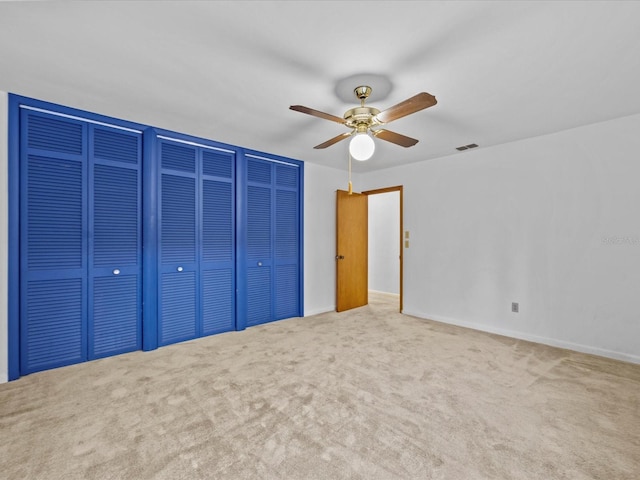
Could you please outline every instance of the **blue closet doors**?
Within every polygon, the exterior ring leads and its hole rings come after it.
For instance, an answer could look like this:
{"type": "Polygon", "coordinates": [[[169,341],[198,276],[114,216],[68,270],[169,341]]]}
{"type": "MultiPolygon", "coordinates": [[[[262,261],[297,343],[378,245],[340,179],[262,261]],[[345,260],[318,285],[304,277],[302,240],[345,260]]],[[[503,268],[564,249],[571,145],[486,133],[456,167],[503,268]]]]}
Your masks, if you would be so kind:
{"type": "Polygon", "coordinates": [[[78,118],[25,108],[20,108],[20,373],[24,374],[134,350],[141,349],[141,174],[142,140],[140,132],[84,121],[78,118]]]}
{"type": "Polygon", "coordinates": [[[158,139],[160,164],[158,232],[158,345],[164,345],[235,329],[235,152],[163,137],[158,139]]]}
{"type": "Polygon", "coordinates": [[[302,316],[301,245],[302,166],[300,162],[279,160],[249,154],[244,156],[241,204],[246,208],[239,221],[244,234],[241,244],[242,257],[239,270],[242,286],[240,321],[247,326],[251,326],[289,317],[302,316]]]}
{"type": "Polygon", "coordinates": [[[10,94],[9,191],[9,379],[29,373],[136,350],[152,350],[160,346],[273,321],[302,315],[302,233],[303,163],[141,125],[10,94]]]}

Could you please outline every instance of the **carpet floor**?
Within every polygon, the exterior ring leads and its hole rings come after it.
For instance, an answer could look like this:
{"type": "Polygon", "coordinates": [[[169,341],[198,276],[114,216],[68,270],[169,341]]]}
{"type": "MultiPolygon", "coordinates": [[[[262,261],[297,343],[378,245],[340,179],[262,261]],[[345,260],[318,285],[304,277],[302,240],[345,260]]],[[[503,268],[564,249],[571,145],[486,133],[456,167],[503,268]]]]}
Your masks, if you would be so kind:
{"type": "Polygon", "coordinates": [[[178,344],[147,352],[137,352],[33,374],[0,386],[0,477],[4,479],[88,480],[271,479],[380,479],[515,480],[588,479],[619,480],[640,478],[640,366],[424,320],[396,313],[398,303],[387,295],[372,294],[369,305],[340,314],[332,312],[311,317],[291,319],[178,344]]]}

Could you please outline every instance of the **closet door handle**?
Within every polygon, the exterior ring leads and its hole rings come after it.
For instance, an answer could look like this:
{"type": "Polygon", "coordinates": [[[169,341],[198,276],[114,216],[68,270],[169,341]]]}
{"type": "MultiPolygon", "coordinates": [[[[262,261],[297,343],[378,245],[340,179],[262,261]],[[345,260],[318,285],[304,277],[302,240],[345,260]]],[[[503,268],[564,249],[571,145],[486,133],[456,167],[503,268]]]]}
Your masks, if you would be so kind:
{"type": "Polygon", "coordinates": [[[121,272],[120,270],[116,268],[117,269],[114,269],[112,273],[115,275],[119,275],[121,272]]]}
{"type": "Polygon", "coordinates": [[[183,267],[182,266],[178,266],[177,269],[178,272],[182,272],[183,271],[183,267]]]}

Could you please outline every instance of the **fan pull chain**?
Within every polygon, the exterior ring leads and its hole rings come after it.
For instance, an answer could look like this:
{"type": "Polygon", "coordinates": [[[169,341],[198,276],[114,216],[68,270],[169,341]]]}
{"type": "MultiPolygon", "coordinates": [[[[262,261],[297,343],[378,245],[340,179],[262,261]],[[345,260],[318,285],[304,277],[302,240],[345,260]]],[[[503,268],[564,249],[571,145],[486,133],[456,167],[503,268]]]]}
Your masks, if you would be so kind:
{"type": "Polygon", "coordinates": [[[350,152],[349,153],[349,162],[348,166],[349,168],[348,172],[349,176],[348,187],[348,194],[351,195],[352,195],[353,191],[352,187],[351,174],[351,166],[352,158],[350,152]]]}

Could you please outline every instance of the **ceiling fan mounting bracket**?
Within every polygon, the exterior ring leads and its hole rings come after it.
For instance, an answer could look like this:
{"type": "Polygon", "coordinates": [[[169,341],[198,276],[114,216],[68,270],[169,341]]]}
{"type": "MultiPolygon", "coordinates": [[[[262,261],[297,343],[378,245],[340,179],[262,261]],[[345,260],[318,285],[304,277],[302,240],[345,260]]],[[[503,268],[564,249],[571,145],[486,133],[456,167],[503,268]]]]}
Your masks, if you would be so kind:
{"type": "Polygon", "coordinates": [[[364,101],[368,98],[372,91],[372,88],[368,86],[359,86],[354,89],[354,92],[357,98],[364,104],[364,101]]]}

